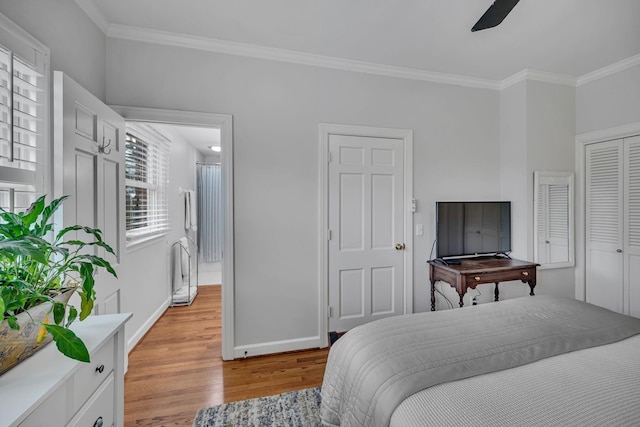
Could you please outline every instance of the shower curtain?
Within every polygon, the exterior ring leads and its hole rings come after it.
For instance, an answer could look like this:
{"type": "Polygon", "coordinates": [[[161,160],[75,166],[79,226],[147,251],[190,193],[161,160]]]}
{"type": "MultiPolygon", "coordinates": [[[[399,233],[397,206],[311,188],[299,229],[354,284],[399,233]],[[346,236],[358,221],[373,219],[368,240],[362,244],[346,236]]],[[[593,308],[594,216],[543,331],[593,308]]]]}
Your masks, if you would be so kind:
{"type": "Polygon", "coordinates": [[[208,262],[221,261],[223,254],[224,232],[222,187],[221,182],[221,170],[220,165],[202,164],[197,164],[197,170],[198,230],[199,262],[208,262]]]}

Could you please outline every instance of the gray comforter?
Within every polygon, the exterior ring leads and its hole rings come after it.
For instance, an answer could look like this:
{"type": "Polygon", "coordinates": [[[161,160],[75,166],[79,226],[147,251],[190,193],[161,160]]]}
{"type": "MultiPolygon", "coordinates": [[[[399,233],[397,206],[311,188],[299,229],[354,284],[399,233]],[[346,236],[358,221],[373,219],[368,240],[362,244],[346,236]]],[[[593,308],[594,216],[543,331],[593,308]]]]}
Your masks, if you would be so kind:
{"type": "Polygon", "coordinates": [[[321,419],[324,426],[387,426],[396,407],[406,398],[417,392],[433,385],[506,369],[567,352],[615,342],[640,333],[640,319],[632,318],[572,299],[543,296],[535,296],[502,301],[463,309],[407,315],[376,321],[351,330],[334,344],[330,351],[322,387],[321,419]]]}

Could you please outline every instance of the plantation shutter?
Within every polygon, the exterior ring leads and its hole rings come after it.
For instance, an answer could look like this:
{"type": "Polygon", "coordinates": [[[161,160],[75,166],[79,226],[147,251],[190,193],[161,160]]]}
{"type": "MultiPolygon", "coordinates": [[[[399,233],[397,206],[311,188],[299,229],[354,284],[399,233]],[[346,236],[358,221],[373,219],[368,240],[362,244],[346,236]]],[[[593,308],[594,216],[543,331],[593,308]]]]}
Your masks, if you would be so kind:
{"type": "MultiPolygon", "coordinates": [[[[23,49],[32,60],[31,62],[24,59],[17,53],[0,44],[0,207],[10,211],[25,210],[36,199],[36,192],[43,192],[42,172],[45,128],[46,97],[44,72],[46,68],[46,61],[42,60],[45,55],[32,48],[23,49]]],[[[13,45],[21,44],[13,39],[13,45]]],[[[7,22],[0,22],[0,27],[7,22]]],[[[0,28],[4,34],[5,29],[0,28]]]]}
{"type": "Polygon", "coordinates": [[[126,166],[126,220],[127,240],[129,241],[161,234],[168,230],[169,226],[167,187],[169,170],[169,140],[163,135],[150,126],[143,124],[127,125],[125,160],[126,166]]]}

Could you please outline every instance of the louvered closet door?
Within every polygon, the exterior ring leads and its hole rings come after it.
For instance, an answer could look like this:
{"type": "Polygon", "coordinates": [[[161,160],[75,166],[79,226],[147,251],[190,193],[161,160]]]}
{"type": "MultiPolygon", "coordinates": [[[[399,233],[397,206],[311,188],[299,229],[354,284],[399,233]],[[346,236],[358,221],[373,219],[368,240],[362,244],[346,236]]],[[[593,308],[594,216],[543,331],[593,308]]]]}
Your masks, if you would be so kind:
{"type": "Polygon", "coordinates": [[[586,146],[586,298],[588,302],[619,312],[624,312],[623,249],[623,148],[623,140],[616,140],[586,146]]]}
{"type": "Polygon", "coordinates": [[[625,243],[624,252],[625,274],[625,289],[628,293],[629,309],[629,314],[636,317],[640,317],[640,136],[632,137],[624,140],[625,162],[625,192],[625,209],[625,243]]]}

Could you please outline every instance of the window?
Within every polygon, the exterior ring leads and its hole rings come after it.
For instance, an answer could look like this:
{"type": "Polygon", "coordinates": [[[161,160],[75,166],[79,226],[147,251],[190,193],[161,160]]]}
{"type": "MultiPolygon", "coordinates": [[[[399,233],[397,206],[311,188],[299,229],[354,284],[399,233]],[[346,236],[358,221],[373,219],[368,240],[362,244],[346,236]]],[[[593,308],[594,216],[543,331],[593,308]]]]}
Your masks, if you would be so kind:
{"type": "Polygon", "coordinates": [[[47,71],[48,67],[48,49],[18,27],[4,16],[0,14],[0,208],[11,211],[20,211],[28,208],[38,195],[48,190],[44,188],[46,145],[46,111],[48,87],[47,71]]]}
{"type": "Polygon", "coordinates": [[[152,127],[142,123],[134,125],[127,124],[125,159],[126,191],[126,233],[128,242],[137,241],[163,234],[168,230],[169,226],[167,195],[168,173],[168,158],[169,140],[152,127]]]}

